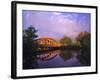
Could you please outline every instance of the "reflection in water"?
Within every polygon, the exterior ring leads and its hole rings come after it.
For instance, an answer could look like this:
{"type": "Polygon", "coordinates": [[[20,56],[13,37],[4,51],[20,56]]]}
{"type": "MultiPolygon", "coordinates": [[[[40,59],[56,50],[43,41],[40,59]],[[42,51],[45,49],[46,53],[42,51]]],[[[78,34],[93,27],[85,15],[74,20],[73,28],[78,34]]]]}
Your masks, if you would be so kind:
{"type": "Polygon", "coordinates": [[[77,66],[75,67],[84,66],[90,66],[90,61],[91,63],[90,58],[90,50],[88,49],[84,49],[86,50],[83,49],[79,50],[73,50],[75,51],[71,50],[58,50],[50,51],[38,52],[37,55],[33,56],[33,59],[30,67],[32,68],[25,67],[27,68],[23,68],[25,69],[29,69],[40,68],[49,68],[64,67],[73,67],[77,66]]]}
{"type": "Polygon", "coordinates": [[[57,51],[50,51],[44,52],[41,54],[36,56],[38,60],[40,60],[45,61],[50,60],[57,56],[57,54],[58,56],[60,52],[58,51],[60,50],[55,50],[57,51]]]}
{"type": "Polygon", "coordinates": [[[83,49],[82,51],[81,49],[81,54],[77,56],[78,60],[84,65],[89,66],[91,65],[91,60],[90,49],[83,49]]]}

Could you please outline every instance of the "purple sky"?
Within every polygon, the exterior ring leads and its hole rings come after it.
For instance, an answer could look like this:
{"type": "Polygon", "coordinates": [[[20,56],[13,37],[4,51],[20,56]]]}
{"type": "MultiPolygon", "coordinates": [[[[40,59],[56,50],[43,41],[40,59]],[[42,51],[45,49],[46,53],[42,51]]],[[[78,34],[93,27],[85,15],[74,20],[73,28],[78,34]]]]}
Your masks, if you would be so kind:
{"type": "Polygon", "coordinates": [[[58,40],[60,39],[64,36],[67,36],[71,38],[75,38],[79,32],[85,31],[90,32],[91,15],[88,13],[78,13],[62,12],[57,12],[41,11],[35,11],[27,10],[23,10],[22,19],[23,17],[23,29],[25,29],[29,27],[31,25],[33,25],[38,31],[37,33],[39,37],[37,38],[46,37],[50,37],[56,39],[54,40],[58,40]]]}

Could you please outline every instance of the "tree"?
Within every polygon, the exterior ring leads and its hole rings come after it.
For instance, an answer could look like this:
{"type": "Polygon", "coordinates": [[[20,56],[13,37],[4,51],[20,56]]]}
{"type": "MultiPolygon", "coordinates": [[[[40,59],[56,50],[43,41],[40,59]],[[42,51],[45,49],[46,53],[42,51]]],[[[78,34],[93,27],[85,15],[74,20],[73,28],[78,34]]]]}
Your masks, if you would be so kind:
{"type": "Polygon", "coordinates": [[[37,30],[31,25],[29,28],[24,30],[23,33],[24,42],[29,43],[29,42],[33,42],[34,39],[38,37],[38,35],[36,35],[36,32],[39,30],[37,30]]]}
{"type": "Polygon", "coordinates": [[[80,41],[80,43],[82,47],[86,47],[90,48],[91,36],[89,32],[81,32],[81,34],[80,32],[76,38],[76,40],[80,41]]]}
{"type": "Polygon", "coordinates": [[[85,47],[90,48],[91,41],[90,36],[90,34],[88,34],[84,36],[80,41],[80,42],[84,48],[85,47]]]}
{"type": "Polygon", "coordinates": [[[73,40],[71,46],[80,46],[80,42],[81,41],[73,40]]]}
{"type": "Polygon", "coordinates": [[[31,25],[31,26],[24,30],[23,31],[23,62],[24,60],[23,64],[23,68],[32,68],[32,63],[34,62],[33,59],[34,54],[33,53],[36,46],[35,45],[33,41],[34,39],[38,37],[38,35],[36,35],[37,30],[31,25]]]}
{"type": "Polygon", "coordinates": [[[64,36],[60,41],[61,45],[66,46],[66,45],[70,45],[72,42],[70,38],[66,36],[64,36]]]}

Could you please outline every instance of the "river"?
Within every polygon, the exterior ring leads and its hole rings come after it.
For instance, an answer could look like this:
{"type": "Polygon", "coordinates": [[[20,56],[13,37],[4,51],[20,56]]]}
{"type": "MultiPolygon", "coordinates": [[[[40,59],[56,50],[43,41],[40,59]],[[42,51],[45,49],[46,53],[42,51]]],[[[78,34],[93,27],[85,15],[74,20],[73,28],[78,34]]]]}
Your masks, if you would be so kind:
{"type": "MultiPolygon", "coordinates": [[[[50,51],[52,50],[48,51],[38,52],[37,55],[36,54],[33,58],[33,62],[32,62],[30,67],[32,68],[30,69],[35,69],[38,68],[36,69],[43,68],[51,68],[66,67],[75,67],[86,66],[90,66],[91,65],[91,61],[89,60],[91,60],[90,56],[91,58],[90,51],[89,49],[81,49],[79,50],[54,50],[50,51]]],[[[28,69],[28,68],[29,67],[25,68],[28,69]]]]}

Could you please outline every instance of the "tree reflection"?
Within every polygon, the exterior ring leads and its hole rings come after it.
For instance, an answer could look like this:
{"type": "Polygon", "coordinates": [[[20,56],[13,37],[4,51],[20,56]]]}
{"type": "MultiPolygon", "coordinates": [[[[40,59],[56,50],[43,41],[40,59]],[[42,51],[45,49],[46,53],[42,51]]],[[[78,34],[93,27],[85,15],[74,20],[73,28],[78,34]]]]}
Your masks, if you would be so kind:
{"type": "Polygon", "coordinates": [[[81,49],[81,54],[77,56],[77,58],[80,62],[82,64],[85,66],[90,66],[91,64],[91,59],[90,48],[83,48],[85,49],[81,49]]]}
{"type": "Polygon", "coordinates": [[[68,50],[61,50],[61,52],[60,57],[65,61],[71,58],[72,56],[72,51],[68,50]]]}

